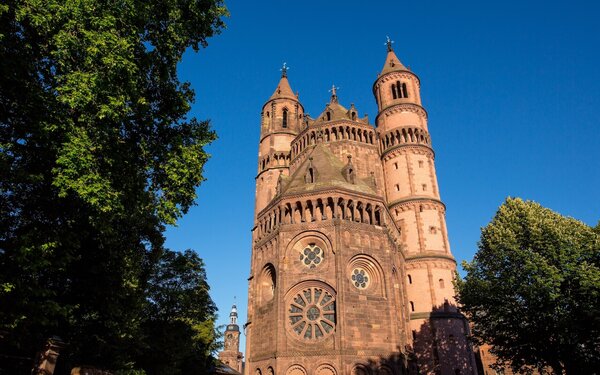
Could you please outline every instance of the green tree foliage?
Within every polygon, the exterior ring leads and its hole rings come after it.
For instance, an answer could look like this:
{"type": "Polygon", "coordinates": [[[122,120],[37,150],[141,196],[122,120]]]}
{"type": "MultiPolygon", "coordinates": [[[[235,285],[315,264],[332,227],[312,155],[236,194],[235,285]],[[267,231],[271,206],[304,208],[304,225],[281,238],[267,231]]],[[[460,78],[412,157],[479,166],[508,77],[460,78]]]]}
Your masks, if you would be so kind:
{"type": "Polygon", "coordinates": [[[141,353],[139,360],[149,375],[158,375],[203,373],[211,367],[210,355],[217,347],[214,327],[215,307],[208,293],[208,286],[202,260],[193,252],[189,250],[182,254],[173,252],[166,252],[156,265],[149,283],[148,297],[150,302],[147,313],[148,318],[143,324],[144,331],[153,338],[152,344],[141,353]]]}
{"type": "Polygon", "coordinates": [[[206,291],[201,262],[188,253],[181,255],[188,263],[163,248],[165,225],[175,223],[195,201],[195,190],[202,181],[202,168],[208,157],[203,147],[216,138],[207,122],[186,117],[195,96],[188,83],[178,81],[176,67],[186,49],[206,46],[207,39],[225,27],[221,18],[228,13],[220,0],[76,0],[6,0],[0,6],[0,331],[7,332],[0,341],[0,354],[12,357],[14,368],[7,369],[11,361],[0,360],[6,373],[21,374],[46,337],[59,334],[68,344],[59,364],[84,364],[113,369],[134,369],[143,350],[153,350],[154,332],[149,332],[146,325],[172,321],[147,314],[161,306],[154,296],[166,276],[157,273],[157,264],[167,265],[196,280],[176,291],[186,309],[192,301],[204,304],[195,308],[196,316],[176,315],[177,321],[188,328],[186,339],[204,354],[214,338],[200,335],[199,325],[212,326],[214,307],[206,291]]]}
{"type": "Polygon", "coordinates": [[[491,344],[500,360],[511,365],[515,370],[526,371],[532,368],[550,368],[558,374],[592,374],[600,369],[600,237],[597,230],[575,219],[562,216],[533,202],[509,198],[500,207],[490,224],[483,228],[478,252],[472,262],[463,264],[467,274],[464,280],[457,280],[458,299],[463,310],[473,324],[473,335],[477,342],[491,344]]]}

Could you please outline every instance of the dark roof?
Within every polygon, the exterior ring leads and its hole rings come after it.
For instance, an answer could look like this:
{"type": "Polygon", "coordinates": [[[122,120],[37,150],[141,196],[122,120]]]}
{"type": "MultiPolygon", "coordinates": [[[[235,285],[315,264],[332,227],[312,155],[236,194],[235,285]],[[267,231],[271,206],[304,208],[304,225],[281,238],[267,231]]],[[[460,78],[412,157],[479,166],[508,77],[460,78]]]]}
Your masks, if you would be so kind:
{"type": "Polygon", "coordinates": [[[372,186],[359,178],[355,178],[354,183],[348,182],[341,172],[347,166],[335,155],[331,151],[328,147],[319,143],[312,148],[314,149],[306,151],[309,153],[306,159],[291,177],[283,177],[281,193],[283,196],[288,195],[293,195],[335,187],[370,195],[377,195],[372,186]],[[305,182],[305,177],[310,164],[316,171],[315,183],[309,183],[305,182]]]}

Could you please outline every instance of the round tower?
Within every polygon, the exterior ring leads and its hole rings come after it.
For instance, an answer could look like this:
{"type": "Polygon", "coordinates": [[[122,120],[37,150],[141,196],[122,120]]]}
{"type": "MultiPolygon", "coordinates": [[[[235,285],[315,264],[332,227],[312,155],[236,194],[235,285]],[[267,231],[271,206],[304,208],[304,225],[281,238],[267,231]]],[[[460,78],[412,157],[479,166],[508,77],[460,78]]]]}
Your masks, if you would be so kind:
{"type": "Polygon", "coordinates": [[[427,113],[421,104],[420,81],[416,74],[400,62],[388,40],[386,61],[373,86],[373,92],[378,105],[376,122],[381,157],[385,179],[385,190],[388,209],[401,234],[401,243],[406,262],[405,275],[408,314],[410,318],[407,339],[417,357],[416,364],[422,373],[459,374],[471,374],[475,371],[466,337],[467,330],[466,321],[457,310],[452,282],[456,268],[456,263],[450,251],[445,220],[445,207],[440,198],[434,163],[434,154],[427,124],[427,113]]]}
{"type": "Polygon", "coordinates": [[[290,154],[290,146],[291,142],[301,129],[303,124],[304,108],[298,99],[298,95],[293,93],[287,77],[287,68],[284,62],[281,78],[275,91],[263,106],[261,113],[261,126],[258,163],[258,173],[256,177],[256,194],[255,217],[271,200],[275,196],[278,178],[281,173],[286,176],[289,174],[290,154]]]}

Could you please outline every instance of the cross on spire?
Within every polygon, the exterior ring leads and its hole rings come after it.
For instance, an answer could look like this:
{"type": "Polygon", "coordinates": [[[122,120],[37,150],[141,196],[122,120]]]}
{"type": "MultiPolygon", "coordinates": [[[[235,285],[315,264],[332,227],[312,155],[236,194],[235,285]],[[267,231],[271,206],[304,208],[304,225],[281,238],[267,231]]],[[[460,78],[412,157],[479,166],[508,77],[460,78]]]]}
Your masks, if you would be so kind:
{"type": "Polygon", "coordinates": [[[283,65],[281,69],[280,70],[282,73],[282,78],[285,77],[287,77],[287,70],[290,69],[287,65],[286,62],[283,62],[283,65]]]}
{"type": "Polygon", "coordinates": [[[337,92],[336,90],[340,88],[338,87],[337,87],[333,84],[332,83],[332,88],[328,90],[328,91],[332,93],[332,96],[337,96],[337,92]]]}
{"type": "Polygon", "coordinates": [[[395,41],[391,40],[389,36],[386,36],[386,42],[387,43],[383,44],[387,46],[388,53],[389,52],[393,51],[392,45],[394,42],[395,41]]]}
{"type": "Polygon", "coordinates": [[[332,93],[331,98],[331,103],[336,103],[337,101],[337,89],[339,89],[339,87],[337,87],[333,84],[331,89],[327,90],[332,93]]]}

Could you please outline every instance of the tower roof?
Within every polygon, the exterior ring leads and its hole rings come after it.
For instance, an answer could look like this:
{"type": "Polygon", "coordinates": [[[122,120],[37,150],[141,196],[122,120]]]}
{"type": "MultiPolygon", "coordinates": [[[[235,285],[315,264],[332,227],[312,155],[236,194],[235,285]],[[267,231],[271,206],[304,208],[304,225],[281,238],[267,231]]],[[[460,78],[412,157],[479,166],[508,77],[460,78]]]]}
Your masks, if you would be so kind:
{"type": "Polygon", "coordinates": [[[380,74],[381,75],[391,72],[396,71],[411,71],[406,67],[404,66],[396,55],[392,47],[393,42],[388,38],[386,45],[387,45],[387,54],[384,66],[380,74]]]}
{"type": "Polygon", "coordinates": [[[282,73],[281,78],[275,91],[269,99],[270,100],[281,98],[286,98],[294,100],[298,99],[296,95],[293,92],[287,78],[287,72],[288,68],[284,62],[282,69],[281,68],[282,73]]]}

